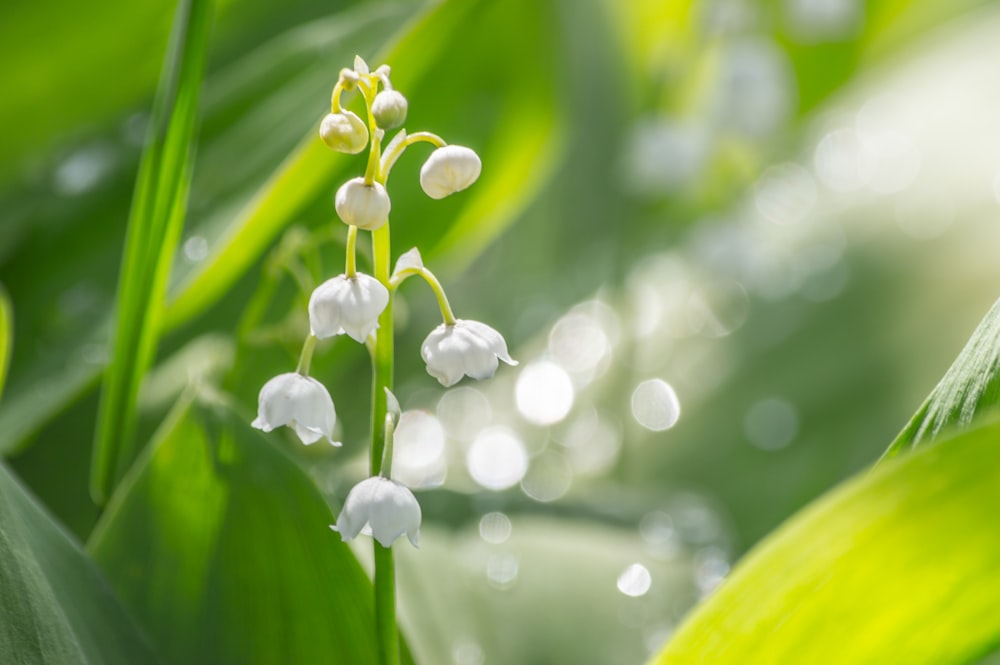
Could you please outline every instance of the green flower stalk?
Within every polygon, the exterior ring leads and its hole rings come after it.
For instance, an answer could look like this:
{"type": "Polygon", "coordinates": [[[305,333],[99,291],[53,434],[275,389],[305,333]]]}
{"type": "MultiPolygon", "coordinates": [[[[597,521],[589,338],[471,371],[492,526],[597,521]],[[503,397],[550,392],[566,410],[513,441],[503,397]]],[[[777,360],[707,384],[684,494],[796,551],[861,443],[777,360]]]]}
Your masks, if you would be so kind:
{"type": "Polygon", "coordinates": [[[421,517],[419,502],[409,489],[391,478],[393,432],[401,410],[392,392],[394,376],[394,340],[393,295],[410,276],[421,276],[436,295],[443,322],[426,339],[421,350],[428,372],[447,387],[467,376],[480,380],[492,377],[500,362],[515,364],[500,333],[483,323],[456,318],[439,279],[424,265],[416,247],[401,255],[393,270],[389,218],[392,206],[387,186],[390,171],[407,147],[424,142],[436,147],[420,170],[420,185],[427,195],[437,200],[470,187],[479,177],[482,167],[479,156],[468,147],[448,145],[441,137],[427,131],[408,134],[402,127],[382,150],[386,131],[401,127],[407,117],[408,101],[391,84],[389,66],[383,65],[372,72],[362,58],[356,57],[353,69],[342,69],[331,96],[331,112],[321,120],[319,134],[329,148],[349,155],[369,150],[364,175],[350,179],[337,190],[333,204],[339,218],[348,226],[345,273],[327,280],[313,291],[309,300],[310,331],[296,372],[275,377],[260,392],[257,427],[269,431],[284,424],[294,429],[305,444],[324,437],[332,443],[333,403],[325,388],[309,375],[309,365],[317,340],[345,334],[367,347],[372,363],[370,475],[352,488],[333,528],[346,542],[368,529],[373,536],[376,637],[381,665],[398,665],[400,652],[396,619],[395,574],[391,545],[403,533],[417,547],[421,517]],[[373,275],[358,272],[355,257],[358,231],[371,231],[373,252],[373,275]],[[358,91],[366,106],[362,117],[341,107],[341,95],[348,91],[358,91]]]}

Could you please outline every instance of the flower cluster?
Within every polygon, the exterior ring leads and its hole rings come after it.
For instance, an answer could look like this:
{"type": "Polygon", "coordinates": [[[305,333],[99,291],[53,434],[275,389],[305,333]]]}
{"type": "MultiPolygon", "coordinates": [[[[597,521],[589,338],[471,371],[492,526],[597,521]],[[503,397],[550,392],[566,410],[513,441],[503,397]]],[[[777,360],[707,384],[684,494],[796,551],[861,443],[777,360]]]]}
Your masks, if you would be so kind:
{"type": "Polygon", "coordinates": [[[436,147],[421,168],[419,180],[424,193],[437,200],[468,188],[479,178],[482,166],[478,155],[470,148],[449,144],[431,132],[408,133],[402,128],[409,108],[406,98],[392,87],[389,67],[384,64],[373,71],[357,56],[353,69],[342,70],[331,97],[331,111],[320,122],[319,134],[325,145],[338,152],[355,155],[369,149],[369,159],[364,175],[350,179],[337,190],[333,201],[338,218],[348,226],[345,273],[324,281],[312,292],[308,306],[310,331],[296,372],[282,374],[268,381],[260,391],[258,416],[252,425],[266,432],[287,424],[306,445],[324,438],[334,446],[335,408],[328,390],[308,374],[316,341],[344,334],[369,348],[375,368],[374,423],[385,422],[372,432],[372,476],[351,489],[334,528],[347,541],[367,529],[386,549],[404,532],[416,547],[421,516],[420,506],[410,490],[391,479],[392,433],[400,409],[391,393],[392,365],[392,301],[397,288],[411,276],[421,276],[436,294],[443,322],[426,337],[420,350],[429,374],[448,388],[467,376],[478,380],[492,377],[501,361],[514,366],[501,333],[483,323],[455,318],[440,282],[425,266],[416,248],[400,256],[390,276],[388,262],[390,255],[388,228],[392,205],[386,185],[390,171],[406,148],[423,141],[436,147]],[[356,269],[355,255],[358,230],[372,232],[374,275],[363,274],[356,269]],[[357,91],[366,103],[367,125],[357,114],[340,106],[343,93],[357,91]],[[398,132],[382,149],[385,132],[399,128],[398,132]]]}

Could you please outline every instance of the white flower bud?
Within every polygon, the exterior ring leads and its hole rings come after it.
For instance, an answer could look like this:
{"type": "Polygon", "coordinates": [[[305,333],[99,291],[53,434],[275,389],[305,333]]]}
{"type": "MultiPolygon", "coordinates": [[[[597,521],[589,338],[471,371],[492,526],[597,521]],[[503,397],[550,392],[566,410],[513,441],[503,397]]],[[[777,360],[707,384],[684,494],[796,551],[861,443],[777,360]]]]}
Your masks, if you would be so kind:
{"type": "Polygon", "coordinates": [[[384,477],[376,476],[360,482],[350,490],[335,525],[330,527],[339,533],[345,542],[356,537],[366,526],[370,527],[373,536],[381,545],[387,548],[405,532],[413,547],[418,547],[419,531],[422,516],[419,504],[411,491],[398,482],[384,477]]]}
{"type": "Polygon", "coordinates": [[[252,427],[268,432],[284,425],[291,427],[304,444],[311,444],[324,437],[334,446],[342,445],[332,439],[336,416],[333,402],[326,388],[315,379],[293,372],[278,375],[267,382],[259,393],[258,417],[252,422],[252,427]]]}
{"type": "Polygon", "coordinates": [[[505,340],[498,331],[480,322],[463,320],[458,320],[452,325],[442,324],[433,330],[422,344],[421,354],[427,365],[427,371],[446,387],[454,385],[465,375],[478,380],[486,379],[492,377],[498,367],[498,359],[512,366],[518,364],[509,356],[505,340]]]}
{"type": "Polygon", "coordinates": [[[335,197],[335,205],[336,211],[343,222],[365,230],[374,230],[380,227],[387,221],[391,206],[390,200],[384,186],[376,182],[366,185],[363,177],[357,177],[346,182],[338,190],[335,197]]]}
{"type": "Polygon", "coordinates": [[[376,279],[368,275],[359,273],[352,277],[341,275],[328,280],[316,288],[311,295],[308,307],[312,335],[322,339],[345,333],[360,343],[364,343],[368,337],[378,326],[378,318],[387,305],[389,298],[388,290],[376,279]]]}
{"type": "Polygon", "coordinates": [[[367,128],[361,119],[352,112],[343,110],[339,112],[327,114],[322,120],[319,132],[322,139],[327,146],[339,152],[351,154],[356,154],[364,150],[367,145],[369,136],[367,128]]]}
{"type": "Polygon", "coordinates": [[[372,105],[372,112],[379,127],[387,129],[393,129],[402,125],[406,120],[408,105],[406,98],[396,90],[383,90],[376,95],[372,105]]]}
{"type": "Polygon", "coordinates": [[[448,145],[435,150],[421,168],[420,177],[421,186],[427,195],[436,200],[467,188],[477,180],[481,172],[481,160],[474,151],[466,147],[454,145],[448,145]]]}

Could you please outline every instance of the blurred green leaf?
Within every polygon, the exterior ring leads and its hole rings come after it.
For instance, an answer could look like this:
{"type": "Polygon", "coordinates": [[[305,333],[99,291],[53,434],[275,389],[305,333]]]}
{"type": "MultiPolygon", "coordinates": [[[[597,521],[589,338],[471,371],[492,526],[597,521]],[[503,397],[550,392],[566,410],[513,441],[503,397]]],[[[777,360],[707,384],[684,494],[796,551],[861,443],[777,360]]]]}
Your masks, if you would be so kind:
{"type": "Polygon", "coordinates": [[[6,290],[0,284],[0,397],[2,397],[8,370],[11,351],[13,343],[13,313],[12,304],[6,290]]]}
{"type": "Polygon", "coordinates": [[[993,423],[939,442],[884,465],[852,481],[807,508],[754,549],[726,582],[693,614],[655,662],[660,663],[740,663],[896,663],[945,665],[969,663],[990,652],[1000,640],[1000,581],[995,574],[1000,562],[1000,530],[996,529],[996,507],[1000,502],[1000,422],[993,423]]]}
{"type": "Polygon", "coordinates": [[[160,330],[160,316],[169,273],[185,217],[191,172],[199,93],[207,48],[212,6],[212,0],[180,0],[139,172],[129,221],[119,287],[112,357],[105,379],[98,418],[91,482],[92,493],[97,503],[104,503],[132,462],[135,446],[133,438],[138,394],[143,377],[154,357],[160,330]]]}
{"type": "Polygon", "coordinates": [[[0,464],[0,620],[0,652],[6,665],[72,665],[83,663],[114,665],[156,664],[160,662],[95,565],[79,547],[43,510],[4,466],[0,464]]]}
{"type": "Polygon", "coordinates": [[[1000,405],[1000,300],[990,310],[973,333],[968,342],[944,376],[903,430],[889,446],[883,459],[891,458],[905,451],[932,441],[946,428],[967,428],[976,418],[1000,405]]]}
{"type": "Polygon", "coordinates": [[[143,456],[113,497],[88,546],[125,601],[171,663],[182,665],[337,663],[356,665],[375,662],[372,588],[348,547],[327,526],[336,520],[316,488],[290,458],[248,425],[250,419],[234,413],[224,401],[186,398],[179,403],[143,456]]]}

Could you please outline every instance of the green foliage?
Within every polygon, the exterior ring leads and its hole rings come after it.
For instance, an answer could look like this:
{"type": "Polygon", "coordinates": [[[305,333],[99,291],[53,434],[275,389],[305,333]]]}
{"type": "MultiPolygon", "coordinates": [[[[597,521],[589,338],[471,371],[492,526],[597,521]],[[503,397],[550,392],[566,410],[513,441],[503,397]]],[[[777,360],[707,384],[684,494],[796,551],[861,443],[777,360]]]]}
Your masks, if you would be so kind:
{"type": "Polygon", "coordinates": [[[758,546],[713,596],[696,610],[655,662],[665,665],[689,663],[807,663],[840,662],[854,665],[892,663],[945,665],[970,663],[992,651],[1000,641],[1000,616],[994,611],[1000,600],[1000,583],[994,573],[1000,564],[1000,532],[996,528],[996,506],[1000,504],[1000,423],[992,421],[976,429],[927,446],[855,479],[796,516],[758,546]]]}
{"type": "Polygon", "coordinates": [[[75,665],[83,663],[110,665],[156,664],[160,662],[93,562],[35,501],[4,465],[0,464],[0,622],[0,649],[5,665],[75,665]]]}
{"type": "Polygon", "coordinates": [[[889,446],[884,458],[889,458],[934,440],[944,430],[951,428],[968,428],[976,418],[995,409],[1000,401],[1000,300],[986,315],[952,365],[904,429],[889,446]]]}
{"type": "Polygon", "coordinates": [[[327,526],[336,520],[312,482],[287,455],[249,426],[249,418],[217,398],[188,396],[178,404],[140,461],[114,497],[92,537],[88,547],[138,621],[144,625],[167,661],[177,665],[271,663],[338,663],[361,665],[375,660],[371,586],[351,552],[327,526]]]}
{"type": "Polygon", "coordinates": [[[105,379],[98,419],[91,483],[91,489],[97,503],[104,504],[135,456],[134,431],[138,393],[144,376],[154,358],[160,331],[160,317],[170,269],[185,218],[190,178],[193,166],[193,150],[199,94],[207,49],[212,0],[182,0],[178,6],[170,47],[154,106],[150,129],[139,171],[126,238],[126,244],[119,284],[113,354],[105,379]]]}

